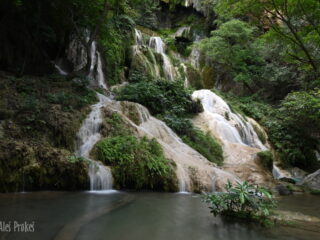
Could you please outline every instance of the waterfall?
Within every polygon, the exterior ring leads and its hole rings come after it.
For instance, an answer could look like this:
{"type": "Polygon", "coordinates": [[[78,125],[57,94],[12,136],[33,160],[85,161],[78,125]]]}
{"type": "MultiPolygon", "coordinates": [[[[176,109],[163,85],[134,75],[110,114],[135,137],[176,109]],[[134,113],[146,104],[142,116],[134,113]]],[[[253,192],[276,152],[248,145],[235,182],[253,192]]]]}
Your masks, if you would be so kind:
{"type": "MultiPolygon", "coordinates": [[[[101,163],[90,159],[90,153],[93,148],[97,142],[101,139],[100,128],[103,121],[103,115],[101,109],[107,105],[111,100],[103,95],[98,93],[97,94],[99,101],[95,104],[91,106],[91,111],[87,118],[84,121],[77,135],[77,146],[76,155],[80,157],[84,157],[90,161],[89,172],[90,186],[90,190],[107,190],[112,188],[113,180],[110,168],[105,166],[101,163]]],[[[90,67],[89,78],[91,78],[91,81],[96,81],[98,86],[107,91],[107,86],[105,82],[102,66],[102,62],[101,57],[99,51],[97,51],[96,42],[93,40],[90,51],[91,63],[90,67]]]]}
{"type": "Polygon", "coordinates": [[[176,172],[179,183],[179,191],[180,193],[184,193],[188,192],[189,188],[188,189],[188,184],[190,180],[188,174],[182,166],[181,164],[177,164],[177,170],[176,172]]]}
{"type": "Polygon", "coordinates": [[[156,52],[161,54],[165,53],[165,45],[161,38],[159,37],[151,37],[149,41],[149,47],[154,49],[156,52]]]}
{"type": "Polygon", "coordinates": [[[157,53],[161,54],[163,61],[163,68],[165,75],[168,80],[174,80],[175,74],[175,69],[170,60],[168,56],[166,55],[165,50],[165,45],[161,38],[159,37],[151,37],[149,41],[149,47],[154,49],[157,53]]]}
{"type": "Polygon", "coordinates": [[[201,100],[204,110],[211,117],[213,130],[222,140],[227,141],[232,143],[236,143],[260,149],[265,150],[267,149],[260,140],[251,123],[247,121],[241,116],[235,113],[233,113],[227,103],[220,97],[211,91],[209,90],[201,90],[193,92],[192,98],[201,100]]]}
{"type": "Polygon", "coordinates": [[[77,156],[83,157],[90,160],[89,172],[90,184],[90,190],[104,190],[111,189],[113,180],[110,168],[103,165],[99,162],[90,159],[90,153],[95,144],[101,139],[100,129],[103,119],[102,115],[101,108],[106,106],[106,105],[110,100],[106,97],[104,95],[98,94],[99,102],[91,106],[91,111],[88,117],[84,121],[77,135],[77,148],[76,152],[77,156]]]}
{"type": "Polygon", "coordinates": [[[90,57],[91,61],[90,68],[89,77],[93,78],[94,69],[96,64],[96,52],[97,54],[96,47],[96,42],[94,41],[93,40],[90,48],[90,57]]]}
{"type": "Polygon", "coordinates": [[[274,164],[273,166],[272,173],[274,178],[278,180],[285,177],[285,176],[278,167],[274,164]]]}
{"type": "Polygon", "coordinates": [[[99,87],[104,89],[107,90],[107,86],[105,82],[105,79],[102,67],[102,63],[101,56],[99,51],[97,51],[97,79],[98,85],[99,87]]]}
{"type": "MultiPolygon", "coordinates": [[[[255,121],[234,113],[223,99],[211,91],[209,90],[200,90],[194,92],[192,96],[195,99],[199,99],[203,106],[204,112],[198,115],[192,120],[195,126],[210,134],[218,140],[223,148],[224,160],[223,169],[237,176],[243,181],[248,181],[256,184],[263,185],[268,187],[271,181],[272,177],[268,172],[266,172],[256,159],[257,153],[263,151],[268,150],[268,146],[263,144],[259,138],[252,124],[258,125],[255,121]]],[[[258,131],[264,131],[261,127],[258,131]]]]}
{"type": "Polygon", "coordinates": [[[57,70],[59,73],[59,74],[65,76],[69,74],[63,70],[62,69],[59,65],[55,64],[54,65],[54,66],[57,70]]]}
{"type": "Polygon", "coordinates": [[[166,158],[175,162],[176,168],[176,174],[178,181],[179,192],[183,192],[196,190],[199,191],[210,191],[213,187],[212,177],[217,176],[216,185],[219,191],[223,189],[228,180],[232,182],[238,181],[239,179],[233,175],[217,168],[198,152],[186,144],[163,122],[150,115],[149,111],[141,105],[136,103],[111,101],[107,107],[111,110],[118,112],[127,123],[133,128],[138,137],[155,138],[162,147],[166,158]],[[128,113],[128,109],[138,113],[137,115],[139,119],[137,124],[130,120],[130,113],[128,113]],[[201,184],[201,186],[194,184],[194,180],[201,184]]]}
{"type": "Polygon", "coordinates": [[[135,29],[135,41],[136,45],[144,45],[143,38],[141,31],[137,29],[135,29]]]}

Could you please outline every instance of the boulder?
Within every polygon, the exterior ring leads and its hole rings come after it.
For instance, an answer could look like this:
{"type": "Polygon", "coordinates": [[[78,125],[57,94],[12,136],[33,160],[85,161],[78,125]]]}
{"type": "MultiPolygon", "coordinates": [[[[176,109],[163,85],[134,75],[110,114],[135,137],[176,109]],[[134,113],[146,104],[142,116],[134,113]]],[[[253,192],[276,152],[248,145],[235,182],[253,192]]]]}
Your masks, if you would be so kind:
{"type": "Polygon", "coordinates": [[[283,185],[279,185],[275,187],[277,188],[276,189],[279,194],[279,195],[284,196],[291,195],[292,193],[292,192],[287,186],[283,185]]]}
{"type": "Polygon", "coordinates": [[[320,169],[315,172],[311,174],[306,177],[305,178],[302,183],[304,185],[312,189],[316,190],[320,190],[320,169]]]}

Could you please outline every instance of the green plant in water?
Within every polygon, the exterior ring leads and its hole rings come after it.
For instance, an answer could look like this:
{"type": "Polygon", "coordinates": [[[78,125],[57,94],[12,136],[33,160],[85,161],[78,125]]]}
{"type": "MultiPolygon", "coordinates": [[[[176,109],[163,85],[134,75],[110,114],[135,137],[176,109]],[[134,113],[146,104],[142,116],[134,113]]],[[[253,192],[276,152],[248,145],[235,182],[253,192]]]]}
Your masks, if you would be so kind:
{"type": "Polygon", "coordinates": [[[204,195],[204,201],[210,204],[211,213],[215,216],[219,215],[224,216],[229,216],[249,220],[257,220],[263,225],[267,226],[272,224],[269,217],[271,214],[271,210],[276,207],[276,203],[271,193],[267,190],[261,187],[256,185],[252,185],[247,182],[239,183],[239,182],[234,186],[229,180],[225,187],[227,192],[221,193],[216,193],[204,195]]]}

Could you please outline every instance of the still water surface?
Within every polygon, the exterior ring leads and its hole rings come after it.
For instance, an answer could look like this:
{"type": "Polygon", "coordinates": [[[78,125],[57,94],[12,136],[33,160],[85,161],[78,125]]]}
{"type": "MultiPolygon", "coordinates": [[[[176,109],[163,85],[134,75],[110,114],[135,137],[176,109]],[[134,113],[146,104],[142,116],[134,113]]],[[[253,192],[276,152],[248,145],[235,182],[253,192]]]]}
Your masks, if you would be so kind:
{"type": "MultiPolygon", "coordinates": [[[[320,234],[317,230],[317,225],[313,228],[307,227],[298,228],[294,227],[277,227],[273,229],[263,229],[256,226],[237,222],[226,221],[218,217],[212,217],[206,204],[202,202],[198,195],[194,195],[163,193],[133,193],[115,192],[109,193],[75,192],[40,192],[34,193],[0,194],[0,221],[35,222],[35,232],[31,233],[0,233],[0,240],[41,239],[65,240],[69,239],[82,240],[160,240],[259,240],[320,240],[320,234]]],[[[296,211],[313,216],[320,217],[320,197],[303,195],[283,198],[279,200],[280,209],[288,211],[296,211]]]]}

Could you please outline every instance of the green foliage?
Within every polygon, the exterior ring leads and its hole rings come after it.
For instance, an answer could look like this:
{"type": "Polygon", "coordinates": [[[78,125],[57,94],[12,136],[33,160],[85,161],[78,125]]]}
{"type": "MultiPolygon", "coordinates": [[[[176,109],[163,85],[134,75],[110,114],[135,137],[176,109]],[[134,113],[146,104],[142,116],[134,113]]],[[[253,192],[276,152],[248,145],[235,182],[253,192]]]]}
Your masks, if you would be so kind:
{"type": "Polygon", "coordinates": [[[265,225],[269,223],[268,218],[271,214],[271,210],[276,207],[276,203],[271,193],[265,189],[256,185],[252,185],[247,182],[242,183],[238,183],[234,186],[229,182],[225,185],[227,193],[218,193],[208,194],[203,197],[205,201],[210,204],[211,213],[215,216],[219,215],[226,216],[230,216],[247,219],[248,220],[258,221],[262,224],[265,225]]]}
{"type": "Polygon", "coordinates": [[[255,28],[244,22],[239,20],[232,20],[221,25],[220,28],[212,32],[210,38],[205,39],[200,42],[200,49],[212,60],[214,69],[216,73],[225,78],[230,79],[243,84],[251,90],[250,85],[258,78],[261,71],[261,66],[263,66],[264,62],[259,52],[260,52],[259,48],[254,44],[255,28]]]}
{"type": "Polygon", "coordinates": [[[203,111],[202,104],[198,101],[193,101],[191,98],[191,91],[183,87],[183,83],[178,81],[173,82],[160,80],[161,81],[147,82],[141,82],[134,84],[127,85],[124,89],[121,90],[117,99],[137,102],[147,107],[151,112],[151,113],[156,115],[162,120],[181,137],[182,137],[183,141],[199,152],[209,160],[218,164],[221,164],[223,160],[222,150],[219,144],[211,137],[207,134],[202,133],[200,130],[196,129],[188,118],[189,116],[203,111]]]}
{"type": "Polygon", "coordinates": [[[145,106],[150,110],[152,114],[157,114],[166,115],[166,114],[178,116],[184,116],[188,114],[192,114],[197,113],[202,111],[201,104],[197,102],[192,101],[191,96],[191,91],[183,87],[183,82],[177,81],[173,81],[157,80],[159,81],[147,82],[141,82],[133,84],[128,85],[120,91],[119,96],[117,96],[117,100],[124,100],[136,102],[141,104],[145,106]]]}
{"type": "Polygon", "coordinates": [[[283,101],[282,105],[278,106],[272,106],[259,100],[256,96],[248,97],[236,97],[226,94],[224,95],[233,109],[236,109],[237,111],[255,119],[265,128],[268,134],[269,140],[278,154],[278,156],[282,161],[283,165],[288,166],[295,166],[310,172],[317,170],[319,167],[314,151],[316,149],[319,142],[318,136],[319,130],[317,123],[316,124],[318,113],[318,103],[319,99],[317,94],[317,90],[309,92],[294,93],[290,94],[287,100],[283,101]],[[311,128],[310,126],[315,126],[311,128]]]}
{"type": "Polygon", "coordinates": [[[97,158],[105,164],[111,166],[112,168],[113,175],[116,181],[122,188],[141,189],[146,189],[169,190],[173,188],[174,173],[173,168],[167,159],[165,159],[162,148],[155,139],[150,140],[146,138],[138,139],[133,136],[117,136],[102,140],[96,145],[97,153],[97,158]]]}
{"type": "MultiPolygon", "coordinates": [[[[215,12],[219,15],[219,23],[235,18],[246,19],[260,28],[265,30],[262,38],[267,38],[265,49],[271,53],[273,52],[273,56],[267,56],[267,64],[265,73],[268,77],[264,78],[269,82],[270,78],[276,78],[280,83],[283,82],[281,75],[285,77],[285,80],[296,86],[302,84],[291,80],[288,76],[301,79],[304,85],[308,85],[308,89],[316,86],[315,83],[319,78],[319,50],[318,46],[320,41],[320,31],[319,27],[320,15],[318,10],[320,6],[320,2],[316,0],[306,0],[288,1],[284,0],[268,1],[263,1],[247,0],[245,1],[232,0],[228,1],[217,1],[214,7],[215,12]]],[[[271,80],[270,84],[275,84],[271,80]]]]}
{"type": "Polygon", "coordinates": [[[104,51],[105,58],[106,62],[106,76],[108,80],[108,84],[113,85],[121,82],[121,78],[123,73],[123,69],[125,64],[126,58],[127,53],[129,49],[133,42],[131,36],[132,30],[135,24],[133,20],[129,17],[125,15],[119,15],[112,18],[105,24],[101,31],[101,40],[100,42],[104,51]]]}
{"type": "Polygon", "coordinates": [[[272,152],[268,151],[262,151],[264,152],[260,152],[257,154],[261,162],[265,169],[270,170],[268,171],[272,171],[273,167],[273,156],[272,152]]]}
{"type": "Polygon", "coordinates": [[[90,161],[85,158],[82,157],[78,157],[73,155],[71,156],[67,156],[67,159],[66,159],[69,163],[73,163],[73,164],[81,162],[85,162],[88,166],[90,163],[90,161]]]}
{"type": "Polygon", "coordinates": [[[285,118],[284,120],[291,123],[292,125],[305,131],[306,135],[312,135],[316,136],[320,134],[320,90],[317,89],[309,92],[303,91],[290,93],[284,100],[281,105],[280,111],[284,114],[285,118]],[[309,127],[312,126],[312,128],[309,127]]]}
{"type": "Polygon", "coordinates": [[[182,140],[191,147],[193,148],[210,161],[219,165],[222,165],[223,161],[223,151],[221,147],[217,142],[217,141],[210,136],[209,133],[205,134],[201,131],[197,129],[191,127],[187,134],[182,137],[182,140]]]}

